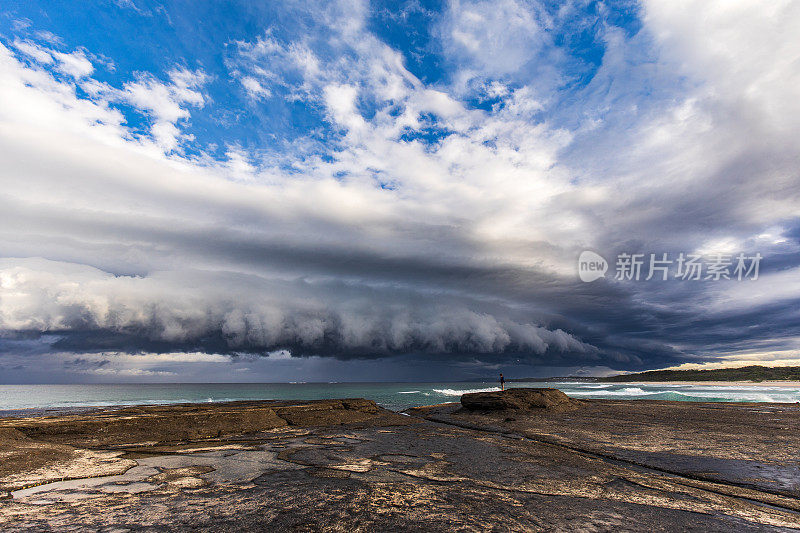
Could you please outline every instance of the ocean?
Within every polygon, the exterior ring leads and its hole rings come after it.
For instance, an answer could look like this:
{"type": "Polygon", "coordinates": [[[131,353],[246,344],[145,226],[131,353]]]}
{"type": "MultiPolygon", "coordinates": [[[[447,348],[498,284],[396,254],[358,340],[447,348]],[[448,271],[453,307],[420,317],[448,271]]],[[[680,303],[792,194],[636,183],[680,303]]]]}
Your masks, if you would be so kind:
{"type": "MultiPolygon", "coordinates": [[[[439,383],[306,383],[274,384],[110,384],[38,385],[0,385],[0,416],[35,414],[47,411],[65,412],[98,406],[211,402],[266,399],[291,400],[362,397],[374,400],[380,405],[393,410],[401,410],[409,407],[457,401],[463,393],[497,390],[495,383],[481,382],[443,382],[439,383]]],[[[800,402],[800,387],[761,385],[740,383],[725,385],[701,384],[650,384],[571,382],[529,382],[525,383],[509,383],[510,387],[556,387],[574,398],[647,399],[716,402],[800,402]]]]}

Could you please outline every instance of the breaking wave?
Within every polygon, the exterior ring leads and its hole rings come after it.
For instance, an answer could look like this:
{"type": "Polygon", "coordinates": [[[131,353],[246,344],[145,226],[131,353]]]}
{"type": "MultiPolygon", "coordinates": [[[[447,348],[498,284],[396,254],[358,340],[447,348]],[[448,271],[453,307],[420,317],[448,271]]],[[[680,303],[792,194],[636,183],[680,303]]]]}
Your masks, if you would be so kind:
{"type": "Polygon", "coordinates": [[[645,390],[639,387],[628,387],[617,390],[564,390],[569,396],[588,397],[599,399],[617,397],[642,398],[665,400],[711,402],[764,402],[768,403],[785,402],[795,402],[800,401],[800,395],[797,391],[765,392],[732,387],[728,388],[719,387],[713,390],[696,390],[680,392],[672,390],[645,390]]]}
{"type": "Polygon", "coordinates": [[[600,395],[604,396],[619,395],[631,396],[646,395],[660,394],[662,391],[646,391],[638,387],[628,387],[618,390],[606,390],[602,389],[596,390],[592,390],[564,391],[569,395],[600,395]]]}
{"type": "Polygon", "coordinates": [[[432,391],[442,395],[449,396],[460,396],[464,394],[470,393],[483,392],[494,392],[499,390],[499,387],[490,387],[492,388],[472,389],[466,389],[462,390],[454,389],[434,389],[432,391]]]}

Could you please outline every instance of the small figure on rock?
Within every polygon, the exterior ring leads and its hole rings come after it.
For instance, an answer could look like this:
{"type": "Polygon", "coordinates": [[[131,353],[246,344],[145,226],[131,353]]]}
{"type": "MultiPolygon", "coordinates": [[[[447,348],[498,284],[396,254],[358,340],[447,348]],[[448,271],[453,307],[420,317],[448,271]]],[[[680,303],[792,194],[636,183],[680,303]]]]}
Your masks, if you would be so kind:
{"type": "Polygon", "coordinates": [[[500,383],[501,391],[504,391],[505,389],[505,382],[503,374],[501,372],[500,377],[500,383]]]}

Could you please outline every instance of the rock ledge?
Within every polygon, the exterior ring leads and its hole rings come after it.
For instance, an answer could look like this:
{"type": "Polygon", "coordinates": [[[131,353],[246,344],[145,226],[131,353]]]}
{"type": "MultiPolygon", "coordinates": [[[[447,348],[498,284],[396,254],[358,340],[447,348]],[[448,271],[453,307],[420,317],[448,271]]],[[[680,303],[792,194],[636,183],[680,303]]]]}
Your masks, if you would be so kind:
{"type": "Polygon", "coordinates": [[[468,393],[461,396],[461,403],[464,408],[471,411],[524,410],[542,409],[551,410],[563,410],[574,409],[582,404],[581,400],[572,399],[558,389],[550,388],[513,388],[505,391],[472,393],[468,393]]]}

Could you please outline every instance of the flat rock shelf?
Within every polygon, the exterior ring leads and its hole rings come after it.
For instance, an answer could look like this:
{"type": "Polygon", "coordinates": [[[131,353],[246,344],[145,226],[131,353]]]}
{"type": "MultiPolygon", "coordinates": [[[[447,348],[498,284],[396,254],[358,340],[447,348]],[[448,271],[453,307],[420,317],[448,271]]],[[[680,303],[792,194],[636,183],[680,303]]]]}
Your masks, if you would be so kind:
{"type": "Polygon", "coordinates": [[[283,402],[264,401],[100,409],[72,415],[0,419],[0,531],[186,531],[190,530],[349,531],[482,531],[577,530],[672,531],[690,529],[706,531],[785,531],[800,528],[800,473],[797,461],[800,409],[796,404],[722,404],[656,401],[566,400],[548,389],[523,393],[510,390],[498,395],[466,395],[458,402],[394,413],[363,399],[283,402]]]}

